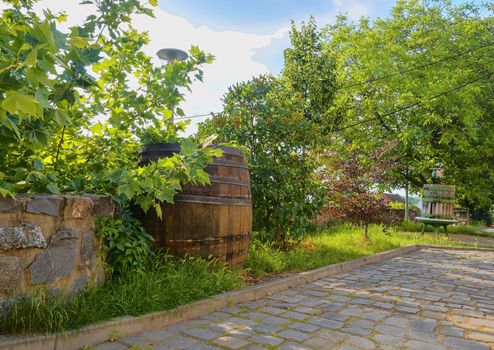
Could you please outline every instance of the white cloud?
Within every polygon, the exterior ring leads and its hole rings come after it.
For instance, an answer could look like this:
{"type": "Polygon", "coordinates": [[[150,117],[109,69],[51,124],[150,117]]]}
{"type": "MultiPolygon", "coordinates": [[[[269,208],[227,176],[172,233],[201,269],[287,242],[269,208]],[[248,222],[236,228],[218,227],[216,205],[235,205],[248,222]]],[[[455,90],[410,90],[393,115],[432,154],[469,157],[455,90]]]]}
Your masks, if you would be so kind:
{"type": "MultiPolygon", "coordinates": [[[[255,50],[269,45],[273,39],[281,38],[288,29],[281,29],[272,34],[264,35],[227,31],[218,32],[206,27],[196,27],[183,18],[171,15],[158,8],[155,12],[155,18],[140,16],[136,18],[135,24],[138,29],[148,31],[150,36],[150,44],[147,49],[148,54],[152,55],[161,48],[165,47],[188,48],[192,45],[198,45],[201,49],[214,55],[216,58],[213,64],[204,66],[204,83],[196,82],[192,87],[192,93],[188,94],[182,106],[187,115],[192,115],[218,111],[222,108],[220,98],[226,91],[228,87],[236,82],[247,80],[256,75],[270,72],[267,66],[254,60],[255,50]]],[[[192,124],[200,120],[205,118],[192,119],[192,124]]],[[[196,129],[192,127],[189,131],[196,129]]]]}

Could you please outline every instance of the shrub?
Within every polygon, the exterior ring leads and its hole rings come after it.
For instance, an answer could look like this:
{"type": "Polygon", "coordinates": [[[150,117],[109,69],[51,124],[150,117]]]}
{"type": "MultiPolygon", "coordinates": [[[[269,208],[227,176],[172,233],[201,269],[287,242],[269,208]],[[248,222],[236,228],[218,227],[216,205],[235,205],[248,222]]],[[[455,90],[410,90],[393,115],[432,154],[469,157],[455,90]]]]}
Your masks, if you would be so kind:
{"type": "Polygon", "coordinates": [[[329,153],[327,158],[326,169],[322,176],[323,182],[327,184],[328,188],[327,197],[327,202],[323,210],[327,216],[341,219],[363,227],[365,239],[368,239],[368,226],[372,223],[382,223],[391,224],[386,222],[386,215],[382,215],[387,207],[387,202],[382,191],[377,190],[376,186],[383,182],[385,174],[385,164],[381,163],[377,160],[371,164],[366,164],[359,156],[356,152],[352,151],[345,155],[340,152],[337,157],[333,154],[329,153]]]}
{"type": "Polygon", "coordinates": [[[154,238],[149,234],[146,231],[139,221],[133,217],[129,211],[124,210],[118,218],[107,217],[99,218],[96,222],[96,231],[99,237],[103,239],[107,265],[111,273],[122,274],[131,271],[144,272],[149,266],[150,259],[153,254],[151,247],[154,238]]]}

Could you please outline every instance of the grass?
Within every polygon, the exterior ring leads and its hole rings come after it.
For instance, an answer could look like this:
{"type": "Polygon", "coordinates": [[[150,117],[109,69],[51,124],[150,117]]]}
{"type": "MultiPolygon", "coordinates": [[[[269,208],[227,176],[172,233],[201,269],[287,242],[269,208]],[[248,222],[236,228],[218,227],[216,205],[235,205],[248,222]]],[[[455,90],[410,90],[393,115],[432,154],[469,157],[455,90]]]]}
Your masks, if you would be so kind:
{"type": "Polygon", "coordinates": [[[148,270],[143,274],[131,273],[122,277],[109,280],[99,288],[86,289],[82,294],[70,297],[48,297],[46,292],[41,290],[26,298],[20,298],[10,304],[4,303],[0,312],[0,334],[45,333],[59,332],[79,328],[88,324],[128,315],[136,316],[151,312],[162,311],[219,293],[243,287],[249,281],[261,279],[270,275],[286,272],[302,271],[370,255],[402,246],[414,244],[459,245],[448,241],[444,236],[439,237],[423,236],[413,233],[391,230],[391,236],[385,235],[378,226],[370,227],[370,240],[364,241],[362,229],[347,225],[343,225],[315,233],[307,237],[288,251],[279,251],[254,239],[244,269],[228,269],[215,263],[193,258],[179,260],[164,256],[156,257],[148,270]]]}
{"type": "Polygon", "coordinates": [[[46,292],[41,289],[28,298],[23,298],[9,305],[5,304],[0,312],[0,333],[4,334],[21,333],[49,333],[63,331],[78,328],[88,324],[127,315],[136,316],[151,312],[165,310],[216,294],[242,287],[244,283],[238,271],[228,269],[200,259],[190,258],[181,260],[160,256],[155,258],[150,268],[143,274],[132,273],[120,278],[116,278],[108,281],[99,288],[88,289],[79,295],[70,297],[48,297],[46,292]]]}
{"type": "MultiPolygon", "coordinates": [[[[485,237],[494,237],[492,234],[485,232],[480,232],[476,226],[467,225],[465,226],[448,226],[448,233],[453,234],[462,234],[474,236],[485,237]]],[[[413,232],[421,232],[422,228],[422,224],[410,221],[404,222],[400,225],[400,229],[404,231],[413,232]]],[[[433,228],[428,225],[426,232],[433,232],[433,228]]],[[[440,232],[444,232],[442,228],[439,228],[440,232]]]]}
{"type": "Polygon", "coordinates": [[[268,274],[309,270],[327,265],[367,256],[406,245],[419,244],[427,244],[457,246],[461,244],[449,242],[445,236],[432,237],[428,235],[422,236],[415,233],[406,233],[391,229],[390,236],[385,235],[379,226],[373,226],[369,227],[370,238],[368,242],[363,239],[363,229],[348,225],[343,225],[330,228],[308,236],[291,251],[281,251],[274,249],[268,244],[263,244],[254,239],[252,248],[249,252],[249,256],[245,266],[254,277],[262,277],[268,274]]]}

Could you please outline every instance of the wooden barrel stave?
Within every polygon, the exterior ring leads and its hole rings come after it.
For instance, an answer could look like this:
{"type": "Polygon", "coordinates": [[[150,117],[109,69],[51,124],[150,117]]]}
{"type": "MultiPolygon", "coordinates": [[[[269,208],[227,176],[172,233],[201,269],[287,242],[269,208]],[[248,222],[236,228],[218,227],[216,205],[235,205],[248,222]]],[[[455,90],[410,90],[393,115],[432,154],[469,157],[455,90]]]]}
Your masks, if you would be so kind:
{"type": "MultiPolygon", "coordinates": [[[[162,203],[163,221],[159,220],[152,209],[145,214],[141,220],[146,228],[156,239],[156,245],[160,248],[167,248],[171,254],[179,256],[190,255],[200,256],[206,258],[212,256],[221,261],[227,262],[232,265],[243,262],[247,256],[252,224],[252,213],[250,189],[250,178],[248,168],[240,151],[230,148],[224,148],[224,156],[215,159],[213,163],[207,166],[205,170],[210,176],[211,184],[204,186],[186,184],[180,193],[174,199],[174,204],[162,203]]],[[[177,153],[181,147],[177,144],[164,144],[160,145],[146,145],[143,149],[141,155],[141,165],[177,153]]]]}

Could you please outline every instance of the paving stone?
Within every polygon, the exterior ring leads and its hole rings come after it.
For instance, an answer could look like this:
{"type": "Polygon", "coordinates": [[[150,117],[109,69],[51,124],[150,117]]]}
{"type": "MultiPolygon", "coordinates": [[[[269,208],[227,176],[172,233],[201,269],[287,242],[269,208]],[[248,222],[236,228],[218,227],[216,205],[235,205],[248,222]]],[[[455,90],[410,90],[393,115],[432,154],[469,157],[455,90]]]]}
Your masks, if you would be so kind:
{"type": "Polygon", "coordinates": [[[320,326],[324,328],[333,329],[337,329],[343,327],[344,323],[339,321],[331,320],[319,317],[315,317],[311,319],[310,318],[309,322],[316,325],[320,326]]]}
{"type": "Polygon", "coordinates": [[[289,343],[285,343],[278,349],[283,350],[310,350],[312,349],[308,347],[301,344],[299,344],[292,342],[287,342],[289,343]]]}
{"type": "Polygon", "coordinates": [[[151,345],[154,343],[147,338],[143,336],[133,336],[131,337],[127,337],[120,339],[119,338],[119,342],[130,346],[134,345],[145,346],[151,345]]]}
{"type": "Polygon", "coordinates": [[[331,320],[335,320],[343,322],[344,322],[351,317],[348,315],[332,312],[326,312],[320,315],[320,317],[326,318],[331,320]]]}
{"type": "Polygon", "coordinates": [[[439,333],[443,335],[458,337],[463,337],[464,333],[465,333],[464,329],[456,327],[450,326],[443,326],[439,328],[439,333]]]}
{"type": "Polygon", "coordinates": [[[195,320],[186,322],[157,331],[144,333],[146,339],[157,342],[154,347],[166,349],[252,349],[371,349],[389,350],[402,349],[455,350],[460,349],[477,350],[487,350],[494,337],[494,253],[473,254],[469,252],[426,249],[368,266],[269,296],[254,302],[230,307],[195,320]],[[178,331],[187,336],[177,335],[178,331]]]}
{"type": "Polygon", "coordinates": [[[284,338],[301,342],[311,337],[308,333],[292,329],[288,329],[282,331],[278,333],[278,335],[284,338]]]}
{"type": "Polygon", "coordinates": [[[227,332],[226,334],[237,338],[247,338],[253,336],[257,334],[254,330],[247,328],[241,328],[237,329],[233,329],[227,332]]]}
{"type": "Polygon", "coordinates": [[[269,324],[260,324],[253,327],[253,331],[269,334],[277,332],[282,329],[280,326],[269,324]]]}
{"type": "Polygon", "coordinates": [[[304,306],[300,306],[295,308],[294,311],[301,313],[308,314],[319,314],[320,312],[320,310],[309,307],[304,306]]]}
{"type": "Polygon", "coordinates": [[[419,309],[414,307],[399,306],[395,308],[397,309],[395,310],[407,313],[415,314],[419,312],[419,309]]]}
{"type": "Polygon", "coordinates": [[[346,340],[345,338],[345,343],[349,344],[350,345],[355,349],[355,348],[362,349],[371,350],[376,348],[376,345],[370,340],[363,337],[355,336],[349,336],[346,340]]]}
{"type": "Polygon", "coordinates": [[[169,338],[162,342],[165,348],[178,349],[185,349],[193,346],[198,344],[200,340],[189,337],[179,336],[174,336],[170,338],[169,338]]]}
{"type": "Polygon", "coordinates": [[[445,337],[444,342],[444,344],[452,349],[457,350],[455,349],[470,350],[489,350],[490,346],[489,345],[465,339],[454,337],[445,337]]]}
{"type": "Polygon", "coordinates": [[[277,315],[281,314],[287,311],[284,309],[279,308],[275,307],[268,306],[261,308],[259,311],[270,314],[277,315]]]}
{"type": "Polygon", "coordinates": [[[249,338],[250,341],[261,344],[272,346],[276,346],[280,344],[284,341],[283,339],[275,336],[270,335],[260,334],[261,335],[256,335],[249,338]]]}
{"type": "Polygon", "coordinates": [[[179,335],[178,331],[174,330],[170,330],[169,328],[164,328],[166,329],[160,329],[153,331],[147,332],[142,334],[142,336],[149,339],[154,342],[158,342],[163,341],[177,335],[179,335]]]}
{"type": "Polygon", "coordinates": [[[404,317],[396,316],[391,316],[393,317],[389,317],[383,320],[383,323],[399,327],[404,328],[408,327],[410,322],[410,320],[404,317]]]}
{"type": "Polygon", "coordinates": [[[285,313],[281,316],[284,318],[288,318],[298,320],[303,320],[309,317],[309,315],[303,313],[291,311],[285,313]]]}
{"type": "Polygon", "coordinates": [[[227,319],[222,323],[225,323],[230,324],[236,326],[240,326],[253,327],[257,325],[258,323],[253,321],[236,317],[232,317],[228,319],[227,319]]]}
{"type": "Polygon", "coordinates": [[[214,312],[203,316],[203,318],[212,321],[217,321],[227,319],[225,318],[230,317],[230,314],[223,312],[217,311],[219,312],[214,312]]]}
{"type": "Polygon", "coordinates": [[[391,309],[395,306],[393,304],[384,302],[376,302],[378,303],[374,303],[373,305],[380,308],[387,309],[391,309]]]}
{"type": "Polygon", "coordinates": [[[333,349],[340,343],[345,339],[341,337],[338,337],[333,334],[331,337],[326,337],[314,336],[305,341],[304,344],[318,350],[321,349],[333,349]]]}
{"type": "Polygon", "coordinates": [[[353,325],[351,326],[367,329],[371,329],[375,327],[376,323],[373,321],[368,320],[364,319],[354,319],[348,322],[347,321],[347,325],[353,325]]]}
{"type": "MultiPolygon", "coordinates": [[[[222,350],[222,348],[211,345],[205,344],[195,344],[191,346],[184,349],[187,350],[222,350]]],[[[155,348],[152,349],[155,350],[155,348]]],[[[142,349],[145,350],[147,349],[142,349]]]]}
{"type": "Polygon", "coordinates": [[[406,329],[394,326],[384,324],[380,324],[375,327],[375,330],[379,332],[380,333],[387,335],[391,335],[403,337],[407,335],[408,331],[406,329]]]}
{"type": "Polygon", "coordinates": [[[476,340],[489,343],[494,343],[494,334],[490,334],[481,332],[468,332],[467,337],[473,340],[476,340]]]}
{"type": "Polygon", "coordinates": [[[256,312],[247,312],[249,313],[245,313],[239,314],[244,318],[246,318],[252,320],[261,320],[269,316],[268,314],[256,312]]]}
{"type": "Polygon", "coordinates": [[[184,329],[183,333],[203,340],[212,340],[221,336],[221,334],[204,328],[193,328],[185,330],[184,329]]]}
{"type": "Polygon", "coordinates": [[[269,316],[263,319],[263,323],[273,324],[276,325],[285,324],[291,322],[287,319],[273,316],[269,316]]]}
{"type": "Polygon", "coordinates": [[[113,342],[107,342],[99,344],[95,346],[94,345],[94,349],[99,350],[123,350],[127,349],[127,346],[117,341],[113,342]]]}
{"type": "Polygon", "coordinates": [[[404,345],[406,349],[423,350],[446,350],[447,348],[443,345],[438,344],[434,344],[422,341],[416,340],[408,340],[404,345]]]}
{"type": "Polygon", "coordinates": [[[350,327],[345,327],[340,329],[341,332],[357,335],[362,336],[369,336],[371,332],[371,330],[369,329],[353,326],[348,326],[350,327]]]}
{"type": "Polygon", "coordinates": [[[380,334],[376,334],[374,337],[374,338],[377,343],[384,344],[389,344],[393,345],[402,344],[403,342],[403,338],[401,337],[390,335],[380,334]]]}
{"type": "Polygon", "coordinates": [[[294,323],[287,326],[290,328],[310,333],[320,329],[320,327],[312,325],[313,324],[303,323],[294,323]]]}
{"type": "Polygon", "coordinates": [[[224,336],[215,340],[214,343],[227,348],[230,349],[238,349],[245,346],[249,344],[248,342],[242,339],[237,338],[229,336],[224,336]]]}
{"type": "Polygon", "coordinates": [[[373,311],[366,313],[360,317],[367,319],[377,321],[381,320],[389,315],[389,313],[388,312],[376,311],[373,311]]]}

